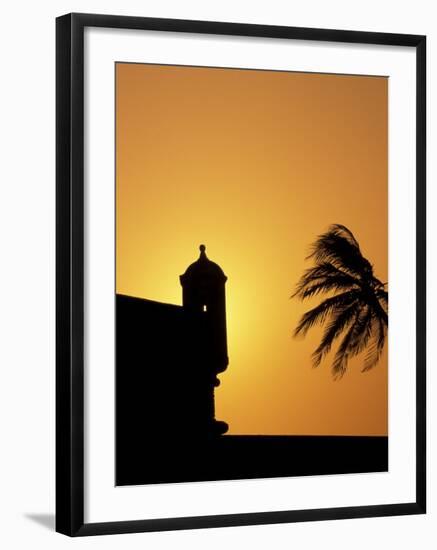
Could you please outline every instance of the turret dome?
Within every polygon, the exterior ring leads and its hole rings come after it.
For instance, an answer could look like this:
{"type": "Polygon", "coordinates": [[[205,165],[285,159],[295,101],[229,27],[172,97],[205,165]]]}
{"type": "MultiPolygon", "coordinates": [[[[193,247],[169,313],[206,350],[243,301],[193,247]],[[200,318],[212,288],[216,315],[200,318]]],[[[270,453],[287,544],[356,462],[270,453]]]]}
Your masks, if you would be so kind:
{"type": "Polygon", "coordinates": [[[219,265],[209,259],[206,255],[206,246],[202,243],[199,247],[200,253],[198,260],[189,265],[184,274],[180,276],[181,285],[182,284],[200,281],[207,281],[211,282],[215,281],[224,283],[227,279],[227,278],[222,269],[219,265]]]}

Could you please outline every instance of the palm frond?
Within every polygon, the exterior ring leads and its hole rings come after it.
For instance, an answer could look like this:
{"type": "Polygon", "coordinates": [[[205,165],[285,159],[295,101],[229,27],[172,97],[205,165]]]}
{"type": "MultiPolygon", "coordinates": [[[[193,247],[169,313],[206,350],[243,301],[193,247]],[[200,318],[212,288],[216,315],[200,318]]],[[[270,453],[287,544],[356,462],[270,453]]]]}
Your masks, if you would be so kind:
{"type": "Polygon", "coordinates": [[[376,296],[385,308],[389,307],[388,306],[388,292],[382,289],[380,289],[375,291],[376,296]]]}
{"type": "Polygon", "coordinates": [[[386,340],[387,331],[387,327],[381,318],[374,317],[372,321],[372,335],[371,342],[368,347],[368,349],[365,360],[364,367],[362,368],[362,372],[366,372],[372,369],[378,362],[380,358],[384,348],[386,340]]]}
{"type": "Polygon", "coordinates": [[[311,253],[307,258],[312,258],[318,263],[325,262],[329,262],[336,266],[338,269],[362,278],[366,278],[372,275],[372,266],[363,256],[355,238],[349,230],[343,226],[337,224],[331,226],[328,231],[319,236],[316,241],[312,246],[311,253]]]}
{"type": "Polygon", "coordinates": [[[338,349],[332,366],[334,377],[337,379],[342,377],[346,370],[349,359],[359,354],[367,347],[372,336],[372,321],[374,317],[374,313],[369,305],[365,305],[361,310],[357,312],[355,319],[344,339],[338,349]]]}
{"type": "Polygon", "coordinates": [[[333,224],[330,226],[330,230],[334,233],[346,239],[354,246],[359,250],[360,250],[359,244],[355,237],[350,229],[345,226],[341,224],[333,224]]]}
{"type": "Polygon", "coordinates": [[[369,298],[369,302],[371,305],[373,310],[376,317],[380,318],[383,323],[387,326],[388,324],[388,319],[387,306],[384,302],[382,303],[375,293],[374,297],[369,298]]]}
{"type": "Polygon", "coordinates": [[[315,367],[319,366],[322,360],[329,352],[335,340],[347,327],[357,315],[357,307],[359,307],[359,303],[358,298],[348,306],[340,308],[334,313],[332,313],[332,318],[325,330],[320,344],[312,355],[313,359],[313,366],[315,367]]]}
{"type": "Polygon", "coordinates": [[[355,324],[353,338],[349,345],[347,352],[347,357],[348,359],[361,353],[367,346],[372,336],[372,321],[374,313],[369,305],[365,304],[362,308],[355,324]]]}
{"type": "Polygon", "coordinates": [[[322,303],[305,313],[301,318],[294,332],[294,337],[302,333],[305,335],[310,328],[319,323],[323,323],[328,315],[336,308],[343,307],[354,302],[359,294],[359,290],[351,290],[326,299],[322,303]]]}
{"type": "Polygon", "coordinates": [[[380,359],[386,339],[388,323],[388,293],[385,288],[387,286],[374,276],[372,264],[362,255],[357,239],[348,228],[340,224],[335,224],[330,226],[328,231],[318,237],[312,247],[310,257],[316,264],[304,272],[297,285],[293,296],[304,300],[328,292],[336,294],[322,301],[319,305],[308,311],[302,316],[293,335],[306,334],[314,325],[327,323],[320,343],[312,355],[313,365],[318,366],[331,349],[335,341],[344,333],[343,337],[336,351],[332,366],[332,371],[335,379],[341,378],[346,371],[349,359],[367,350],[363,371],[373,368],[380,359]]]}
{"type": "Polygon", "coordinates": [[[306,270],[296,286],[296,290],[291,297],[298,297],[302,299],[307,299],[319,293],[323,293],[335,290],[343,290],[359,286],[362,282],[357,278],[342,271],[332,264],[326,262],[306,270]]]}
{"type": "MultiPolygon", "coordinates": [[[[347,359],[347,354],[348,348],[354,337],[355,327],[354,321],[346,333],[336,353],[332,366],[332,371],[334,379],[338,379],[342,377],[346,371],[347,359]]],[[[355,315],[355,322],[359,315],[359,310],[355,315]]]]}

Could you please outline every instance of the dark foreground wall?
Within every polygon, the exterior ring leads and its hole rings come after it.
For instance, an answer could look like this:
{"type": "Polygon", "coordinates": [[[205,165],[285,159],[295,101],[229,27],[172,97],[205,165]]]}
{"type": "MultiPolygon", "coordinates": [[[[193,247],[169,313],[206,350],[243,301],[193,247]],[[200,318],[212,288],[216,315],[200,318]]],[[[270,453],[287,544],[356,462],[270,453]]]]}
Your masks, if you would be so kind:
{"type": "Polygon", "coordinates": [[[187,311],[181,307],[117,294],[116,301],[116,451],[117,473],[129,467],[132,457],[142,452],[146,441],[198,438],[200,434],[205,433],[211,420],[214,416],[212,375],[205,361],[208,355],[205,318],[201,313],[187,311]]]}
{"type": "Polygon", "coordinates": [[[116,305],[116,484],[120,485],[293,476],[388,471],[388,442],[386,437],[241,436],[228,435],[205,438],[213,406],[207,389],[211,387],[211,374],[208,370],[208,339],[204,337],[206,318],[186,311],[182,307],[118,295],[116,305]]]}
{"type": "Polygon", "coordinates": [[[388,439],[384,437],[266,436],[241,436],[225,435],[212,440],[183,445],[175,441],[144,440],[141,452],[130,460],[129,466],[122,470],[117,480],[117,485],[127,485],[200,481],[303,476],[309,475],[346,474],[373,472],[383,472],[388,470],[388,439]]]}

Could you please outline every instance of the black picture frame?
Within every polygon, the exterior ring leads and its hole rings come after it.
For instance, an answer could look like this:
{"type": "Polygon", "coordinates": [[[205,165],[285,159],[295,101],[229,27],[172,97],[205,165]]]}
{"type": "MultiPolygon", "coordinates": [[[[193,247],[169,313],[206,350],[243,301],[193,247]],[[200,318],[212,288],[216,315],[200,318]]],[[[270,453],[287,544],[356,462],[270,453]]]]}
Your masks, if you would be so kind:
{"type": "Polygon", "coordinates": [[[71,536],[77,536],[295,522],[416,514],[423,514],[426,510],[426,376],[425,372],[426,334],[426,207],[426,36],[244,24],[73,13],[56,19],[56,196],[57,215],[56,262],[57,285],[56,297],[56,531],[71,536]],[[170,518],[98,523],[84,523],[84,225],[84,31],[86,27],[169,31],[173,32],[227,35],[399,46],[414,48],[416,53],[416,225],[416,343],[416,498],[415,502],[335,508],[170,518]]]}

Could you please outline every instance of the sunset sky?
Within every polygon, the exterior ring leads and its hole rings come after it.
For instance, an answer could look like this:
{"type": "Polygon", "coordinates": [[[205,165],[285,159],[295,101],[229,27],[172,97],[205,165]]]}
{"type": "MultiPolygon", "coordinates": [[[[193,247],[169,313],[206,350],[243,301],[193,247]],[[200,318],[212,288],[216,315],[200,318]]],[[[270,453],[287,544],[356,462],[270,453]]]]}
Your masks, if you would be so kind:
{"type": "Polygon", "coordinates": [[[388,281],[387,78],[116,63],[116,292],[173,304],[183,303],[179,276],[198,256],[198,245],[205,242],[208,257],[222,267],[228,278],[226,285],[229,365],[216,392],[216,417],[229,423],[232,434],[387,435],[387,349],[378,365],[371,372],[361,373],[362,358],[351,361],[349,370],[340,381],[334,381],[330,368],[331,355],[316,370],[311,367],[311,357],[323,330],[316,327],[303,340],[291,337],[300,315],[319,301],[301,302],[290,297],[302,272],[312,264],[305,260],[312,242],[334,222],[349,226],[381,281],[388,281]]]}

